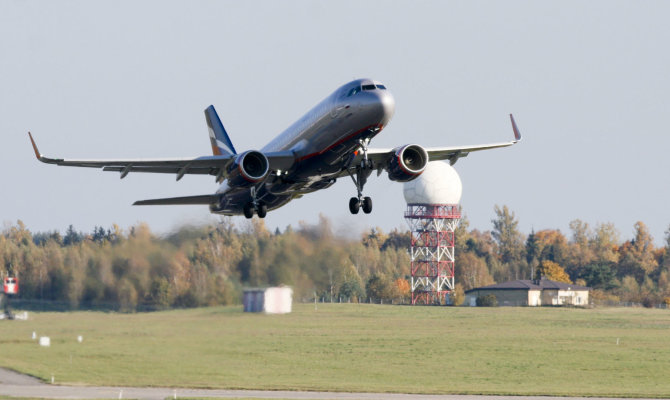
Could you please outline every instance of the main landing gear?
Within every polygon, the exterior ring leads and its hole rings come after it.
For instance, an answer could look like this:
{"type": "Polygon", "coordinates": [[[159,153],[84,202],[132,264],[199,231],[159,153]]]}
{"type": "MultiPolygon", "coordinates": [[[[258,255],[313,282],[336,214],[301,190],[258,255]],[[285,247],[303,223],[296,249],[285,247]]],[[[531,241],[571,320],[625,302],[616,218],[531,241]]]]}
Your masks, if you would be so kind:
{"type": "Polygon", "coordinates": [[[364,213],[369,214],[372,210],[372,199],[369,197],[361,197],[363,198],[351,197],[349,203],[349,209],[352,214],[357,214],[362,207],[364,213]]]}
{"type": "Polygon", "coordinates": [[[264,218],[267,214],[267,205],[263,202],[258,200],[256,194],[256,189],[253,185],[250,190],[252,201],[246,204],[243,209],[244,216],[248,219],[252,218],[255,211],[259,218],[264,218]]]}
{"type": "Polygon", "coordinates": [[[363,159],[360,164],[355,167],[355,178],[350,169],[348,170],[349,174],[356,186],[357,192],[357,197],[350,198],[349,205],[350,212],[353,214],[357,214],[362,207],[364,213],[369,214],[372,212],[372,198],[363,196],[363,188],[374,167],[372,161],[368,159],[368,146],[370,139],[361,139],[359,141],[361,150],[363,153],[363,159]]]}

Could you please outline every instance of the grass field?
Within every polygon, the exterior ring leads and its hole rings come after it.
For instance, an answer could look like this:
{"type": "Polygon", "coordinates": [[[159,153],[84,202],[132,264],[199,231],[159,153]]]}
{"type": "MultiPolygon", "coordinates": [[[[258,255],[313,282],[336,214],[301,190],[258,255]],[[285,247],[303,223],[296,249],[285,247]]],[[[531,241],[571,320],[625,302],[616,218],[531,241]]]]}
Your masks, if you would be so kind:
{"type": "Polygon", "coordinates": [[[670,312],[664,310],[630,309],[504,308],[424,307],[336,304],[297,304],[292,314],[277,316],[241,313],[241,307],[224,307],[135,314],[83,312],[63,313],[32,313],[30,321],[0,321],[0,365],[50,381],[52,374],[57,383],[80,384],[214,388],[484,394],[670,397],[670,312]],[[41,348],[31,337],[33,331],[51,337],[51,348],[41,348]],[[85,338],[81,344],[75,340],[79,334],[85,338]]]}

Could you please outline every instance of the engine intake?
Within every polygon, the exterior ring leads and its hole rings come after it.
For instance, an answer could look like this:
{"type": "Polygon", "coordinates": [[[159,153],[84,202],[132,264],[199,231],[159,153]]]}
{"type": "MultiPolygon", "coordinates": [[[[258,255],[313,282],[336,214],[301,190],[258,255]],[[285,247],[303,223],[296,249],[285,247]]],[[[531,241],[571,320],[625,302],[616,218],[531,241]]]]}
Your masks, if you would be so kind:
{"type": "Polygon", "coordinates": [[[410,181],[416,178],[424,171],[429,160],[428,154],[424,148],[418,145],[406,145],[401,147],[394,149],[394,155],[387,166],[388,176],[390,180],[401,182],[405,182],[410,181]]]}
{"type": "Polygon", "coordinates": [[[233,163],[228,168],[228,181],[230,186],[248,186],[263,181],[267,176],[269,172],[269,162],[266,156],[262,152],[251,150],[238,155],[233,163]]]}

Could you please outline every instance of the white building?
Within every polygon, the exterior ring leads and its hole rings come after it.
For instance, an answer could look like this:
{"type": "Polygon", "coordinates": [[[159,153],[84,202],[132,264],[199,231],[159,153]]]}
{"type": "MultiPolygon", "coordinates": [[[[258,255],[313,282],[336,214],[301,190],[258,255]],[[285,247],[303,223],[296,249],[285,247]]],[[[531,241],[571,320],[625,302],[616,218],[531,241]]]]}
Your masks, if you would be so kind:
{"type": "Polygon", "coordinates": [[[258,288],[250,288],[244,289],[243,300],[244,308],[244,312],[264,312],[270,314],[279,314],[290,313],[292,310],[292,296],[293,292],[290,287],[282,286],[280,287],[258,288]]]}
{"type": "Polygon", "coordinates": [[[542,279],[540,280],[519,280],[501,283],[472,289],[465,292],[465,305],[476,306],[476,298],[491,294],[495,295],[499,306],[534,306],[549,305],[558,306],[562,305],[585,306],[589,304],[589,294],[590,288],[578,285],[542,279]]]}

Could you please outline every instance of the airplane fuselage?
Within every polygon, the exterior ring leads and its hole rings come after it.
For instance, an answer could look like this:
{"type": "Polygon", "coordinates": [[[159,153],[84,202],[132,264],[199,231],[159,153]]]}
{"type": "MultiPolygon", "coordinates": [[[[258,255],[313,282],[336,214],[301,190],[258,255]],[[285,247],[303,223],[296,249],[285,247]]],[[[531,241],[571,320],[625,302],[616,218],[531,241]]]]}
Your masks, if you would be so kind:
{"type": "MultiPolygon", "coordinates": [[[[379,133],[388,123],[393,115],[395,107],[393,96],[381,83],[366,79],[359,79],[343,85],[313,108],[264,147],[260,152],[291,151],[295,156],[296,162],[287,171],[279,171],[256,188],[257,199],[264,202],[270,210],[275,209],[304,194],[331,186],[335,181],[335,176],[341,172],[347,164],[348,159],[361,144],[361,140],[370,139],[379,133]]],[[[209,206],[213,213],[228,215],[241,214],[244,206],[251,201],[250,188],[231,187],[225,180],[216,192],[222,195],[220,204],[209,206]]]]}

